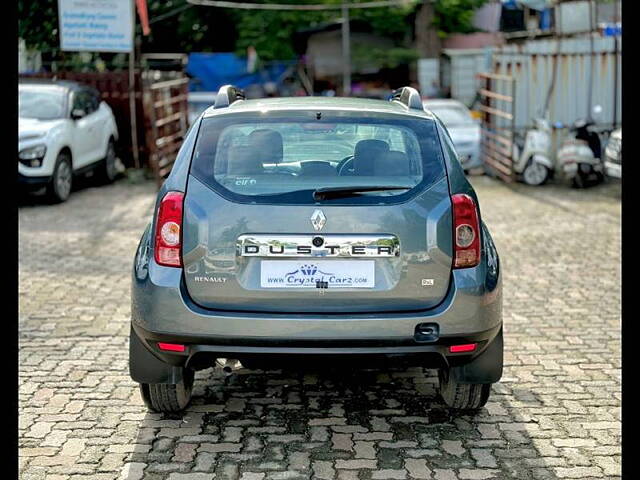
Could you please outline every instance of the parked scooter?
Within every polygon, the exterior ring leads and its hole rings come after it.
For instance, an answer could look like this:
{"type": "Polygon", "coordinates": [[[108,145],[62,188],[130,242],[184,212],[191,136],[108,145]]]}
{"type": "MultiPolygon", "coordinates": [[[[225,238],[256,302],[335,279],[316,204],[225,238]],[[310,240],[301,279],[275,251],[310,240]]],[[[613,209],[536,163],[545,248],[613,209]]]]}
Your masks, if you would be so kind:
{"type": "Polygon", "coordinates": [[[595,123],[584,119],[578,119],[569,129],[569,133],[562,143],[556,155],[559,168],[562,172],[565,180],[571,183],[573,187],[584,188],[601,183],[604,179],[604,170],[602,160],[602,147],[599,135],[591,128],[595,123]]]}
{"type": "Polygon", "coordinates": [[[550,158],[551,136],[551,127],[549,122],[545,119],[541,118],[534,119],[535,127],[527,131],[523,142],[516,141],[513,146],[514,170],[526,184],[533,185],[542,185],[548,180],[553,171],[553,164],[550,158]]]}

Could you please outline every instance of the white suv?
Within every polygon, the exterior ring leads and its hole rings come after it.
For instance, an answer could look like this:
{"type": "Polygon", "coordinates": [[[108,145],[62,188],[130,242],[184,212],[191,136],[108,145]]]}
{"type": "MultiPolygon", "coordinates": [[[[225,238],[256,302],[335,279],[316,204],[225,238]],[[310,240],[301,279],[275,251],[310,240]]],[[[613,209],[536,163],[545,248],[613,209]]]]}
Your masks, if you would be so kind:
{"type": "Polygon", "coordinates": [[[49,195],[54,201],[63,202],[70,196],[74,176],[93,170],[106,182],[111,182],[117,174],[115,144],[118,138],[118,131],[111,108],[101,100],[99,92],[92,88],[68,81],[40,81],[36,82],[20,82],[19,87],[19,131],[18,154],[18,182],[28,190],[37,190],[46,187],[49,195]]]}

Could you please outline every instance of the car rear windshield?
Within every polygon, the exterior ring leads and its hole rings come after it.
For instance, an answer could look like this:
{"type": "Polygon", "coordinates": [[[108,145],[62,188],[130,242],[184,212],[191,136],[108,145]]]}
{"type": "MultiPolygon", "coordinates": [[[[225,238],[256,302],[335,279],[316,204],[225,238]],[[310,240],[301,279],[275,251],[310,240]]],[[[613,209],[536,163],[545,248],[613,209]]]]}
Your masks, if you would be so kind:
{"type": "Polygon", "coordinates": [[[426,119],[413,119],[407,116],[310,112],[279,112],[253,115],[241,114],[213,116],[202,120],[192,162],[191,174],[227,198],[237,202],[300,204],[315,204],[319,198],[313,196],[318,189],[353,189],[350,193],[332,196],[322,201],[344,204],[395,203],[406,200],[444,176],[444,164],[434,121],[426,119]]]}

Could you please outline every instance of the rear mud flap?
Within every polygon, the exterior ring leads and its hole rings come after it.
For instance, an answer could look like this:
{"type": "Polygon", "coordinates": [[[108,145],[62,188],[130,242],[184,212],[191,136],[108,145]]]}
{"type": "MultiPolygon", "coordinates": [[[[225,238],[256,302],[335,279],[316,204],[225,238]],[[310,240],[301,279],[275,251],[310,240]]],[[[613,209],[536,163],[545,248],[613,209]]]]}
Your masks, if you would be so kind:
{"type": "Polygon", "coordinates": [[[503,365],[503,331],[501,327],[499,332],[486,349],[477,357],[467,364],[450,368],[450,376],[457,382],[463,384],[482,384],[495,383],[499,381],[502,375],[503,365]]]}
{"type": "Polygon", "coordinates": [[[177,384],[181,382],[183,377],[183,368],[165,363],[150,352],[131,327],[130,334],[130,342],[129,369],[131,378],[138,383],[149,384],[177,384]]]}

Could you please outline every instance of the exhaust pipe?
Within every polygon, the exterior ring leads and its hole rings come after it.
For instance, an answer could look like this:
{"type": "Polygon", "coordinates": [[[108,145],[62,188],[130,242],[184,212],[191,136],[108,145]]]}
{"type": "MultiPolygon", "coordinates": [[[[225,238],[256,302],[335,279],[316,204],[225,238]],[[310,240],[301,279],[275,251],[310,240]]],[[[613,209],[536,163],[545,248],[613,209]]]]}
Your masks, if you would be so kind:
{"type": "Polygon", "coordinates": [[[232,375],[234,368],[235,363],[236,364],[237,360],[233,359],[216,359],[216,363],[222,367],[223,374],[228,377],[228,376],[232,375]],[[224,362],[220,361],[222,360],[226,360],[224,362]]]}

